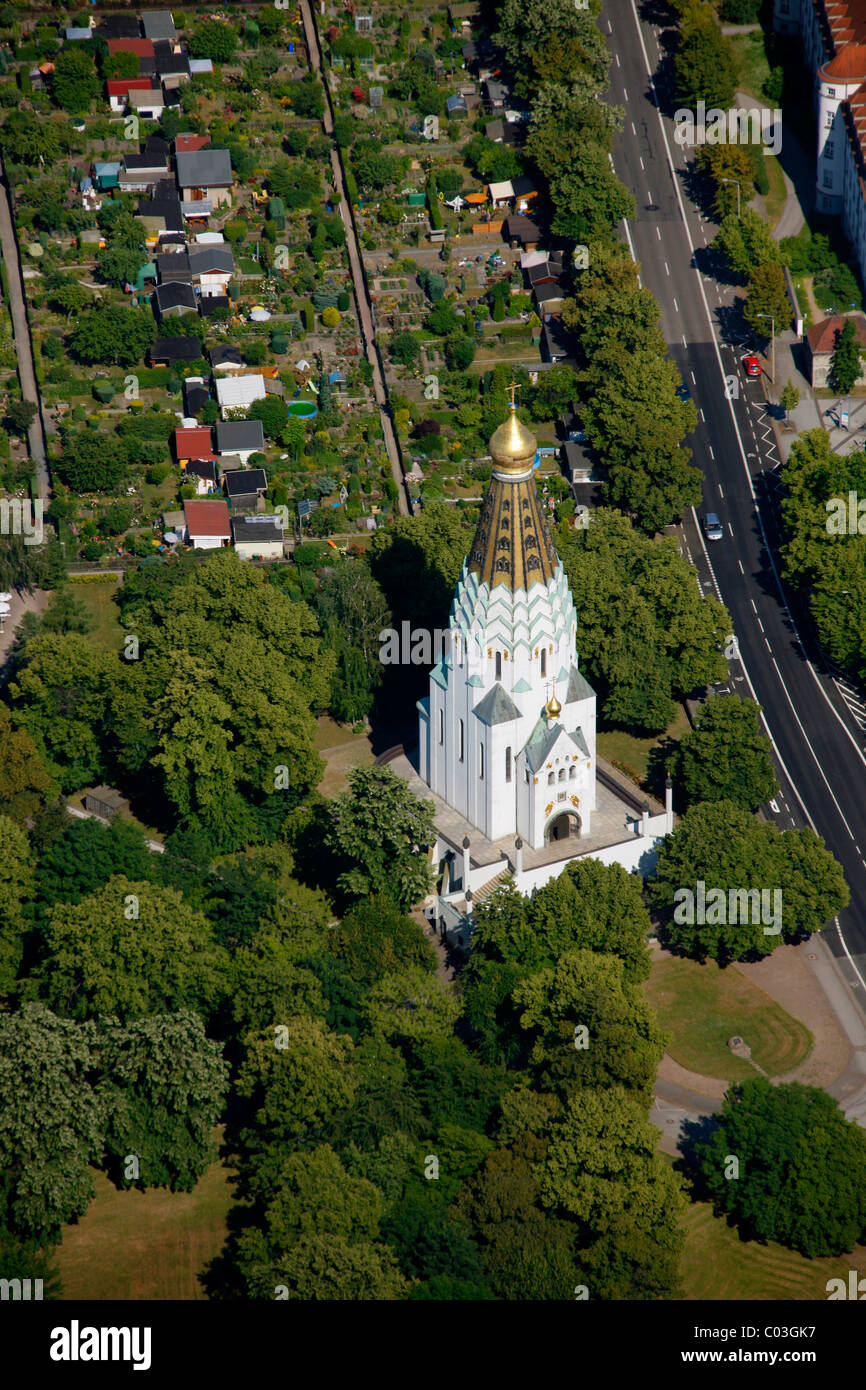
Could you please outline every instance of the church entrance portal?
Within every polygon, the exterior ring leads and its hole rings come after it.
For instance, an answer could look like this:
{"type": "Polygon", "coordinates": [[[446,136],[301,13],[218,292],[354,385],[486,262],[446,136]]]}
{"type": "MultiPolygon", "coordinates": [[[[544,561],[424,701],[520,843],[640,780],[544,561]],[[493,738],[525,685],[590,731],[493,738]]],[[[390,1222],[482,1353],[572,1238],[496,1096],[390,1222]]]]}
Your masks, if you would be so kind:
{"type": "Polygon", "coordinates": [[[545,836],[546,844],[572,838],[579,838],[581,831],[581,821],[576,812],[568,811],[555,816],[546,829],[545,836]]]}

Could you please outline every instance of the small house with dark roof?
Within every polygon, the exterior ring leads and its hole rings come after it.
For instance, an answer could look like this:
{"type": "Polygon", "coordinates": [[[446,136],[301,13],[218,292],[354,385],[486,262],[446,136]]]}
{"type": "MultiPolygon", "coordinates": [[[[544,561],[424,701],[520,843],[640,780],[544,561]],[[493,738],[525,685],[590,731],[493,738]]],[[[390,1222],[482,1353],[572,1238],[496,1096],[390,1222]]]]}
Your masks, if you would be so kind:
{"type": "Polygon", "coordinates": [[[157,337],[151,347],[148,354],[150,365],[154,367],[169,366],[193,361],[202,357],[203,351],[200,339],[190,336],[179,336],[175,337],[157,337]]]}
{"type": "Polygon", "coordinates": [[[123,38],[134,39],[140,37],[141,33],[138,19],[135,15],[114,13],[104,15],[95,31],[107,42],[123,38]]]}
{"type": "Polygon", "coordinates": [[[539,227],[527,217],[520,215],[512,215],[505,219],[502,230],[505,240],[509,242],[512,247],[521,247],[525,250],[536,250],[542,237],[542,233],[539,227]]]}
{"type": "Polygon", "coordinates": [[[237,454],[245,466],[253,453],[265,451],[265,442],[262,423],[259,419],[233,421],[220,421],[215,425],[216,450],[221,460],[224,455],[237,454]]]}
{"type": "Polygon", "coordinates": [[[170,11],[143,11],[140,17],[142,31],[147,38],[154,41],[159,40],[167,40],[173,43],[178,38],[173,17],[170,11]]]}
{"type": "Polygon", "coordinates": [[[210,398],[209,392],[202,378],[187,377],[183,384],[183,396],[185,409],[187,417],[197,417],[210,398]]]}
{"type": "Polygon", "coordinates": [[[283,555],[283,531],[277,515],[257,515],[231,518],[233,545],[241,559],[281,559],[283,555]]]}
{"type": "Polygon", "coordinates": [[[267,489],[267,480],[265,472],[262,468],[246,469],[225,473],[223,483],[233,515],[240,512],[251,512],[256,510],[260,498],[267,489]]]}
{"type": "Polygon", "coordinates": [[[233,179],[230,154],[227,150],[207,148],[193,152],[181,152],[176,155],[177,181],[182,202],[189,203],[208,201],[214,206],[231,202],[233,179]]]}
{"type": "Polygon", "coordinates": [[[156,265],[160,283],[168,283],[179,280],[191,283],[190,262],[190,256],[184,251],[171,251],[156,257],[156,265]]]}
{"type": "Polygon", "coordinates": [[[195,485],[198,495],[205,496],[219,492],[219,483],[216,464],[214,460],[196,459],[191,459],[181,464],[182,482],[195,485]]]}
{"type": "Polygon", "coordinates": [[[173,281],[158,286],[154,292],[151,302],[155,312],[161,318],[197,312],[197,300],[191,283],[182,281],[173,281]]]}
{"type": "Polygon", "coordinates": [[[221,375],[240,374],[246,366],[239,348],[232,345],[212,344],[208,349],[211,366],[214,373],[221,375]]]}
{"type": "Polygon", "coordinates": [[[231,302],[227,296],[223,295],[203,295],[199,301],[199,312],[204,317],[212,317],[217,313],[222,311],[231,309],[231,302]]]}

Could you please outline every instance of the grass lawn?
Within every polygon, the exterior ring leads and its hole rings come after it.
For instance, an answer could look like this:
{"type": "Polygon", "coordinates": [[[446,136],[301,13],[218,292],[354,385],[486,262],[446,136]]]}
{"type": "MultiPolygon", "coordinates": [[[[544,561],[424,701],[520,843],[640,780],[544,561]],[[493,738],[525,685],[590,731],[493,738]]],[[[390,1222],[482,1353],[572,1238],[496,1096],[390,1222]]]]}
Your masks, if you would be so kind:
{"type": "Polygon", "coordinates": [[[746,93],[760,103],[766,104],[763,95],[763,86],[770,72],[764,45],[764,35],[759,32],[730,36],[739,66],[738,89],[746,93]]]}
{"type": "Polygon", "coordinates": [[[631,769],[643,779],[647,773],[648,761],[651,750],[665,738],[679,740],[689,729],[689,722],[682,706],[677,706],[677,712],[673,722],[663,735],[653,737],[641,738],[621,729],[612,729],[600,730],[597,735],[597,752],[609,761],[618,763],[631,769]]]}
{"type": "Polygon", "coordinates": [[[728,1225],[725,1217],[715,1217],[709,1204],[701,1202],[691,1204],[685,1218],[686,1242],[681,1265],[681,1280],[685,1300],[827,1300],[827,1280],[841,1277],[847,1285],[848,1271],[855,1268],[860,1276],[866,1273],[866,1247],[858,1244],[852,1254],[811,1260],[776,1243],[761,1244],[740,1239],[737,1229],[728,1225]]]}
{"type": "Polygon", "coordinates": [[[213,1164],[191,1193],[173,1193],[163,1189],[118,1191],[101,1172],[93,1174],[96,1195],[79,1224],[67,1227],[57,1256],[66,1300],[204,1300],[204,1293],[196,1278],[210,1260],[220,1252],[226,1235],[226,1216],[232,1201],[226,1170],[219,1162],[213,1164]]]}
{"type": "Polygon", "coordinates": [[[733,1081],[758,1075],[749,1062],[733,1055],[727,1045],[728,1038],[739,1034],[751,1048],[753,1058],[770,1076],[784,1074],[800,1064],[810,1053],[814,1042],[810,1031],[731,965],[722,971],[712,960],[702,965],[687,959],[667,957],[654,959],[645,994],[672,1040],[667,1051],[680,1065],[700,1074],[733,1081]]]}
{"type": "Polygon", "coordinates": [[[765,198],[765,205],[767,217],[771,227],[775,228],[787,200],[787,195],[782,170],[778,159],[774,156],[765,156],[764,162],[769,182],[769,191],[765,198]]]}
{"type": "Polygon", "coordinates": [[[120,580],[76,582],[73,577],[71,584],[75,598],[84,604],[95,623],[94,630],[87,635],[87,639],[94,645],[116,651],[122,646],[124,633],[119,620],[118,610],[113,600],[120,580]]]}

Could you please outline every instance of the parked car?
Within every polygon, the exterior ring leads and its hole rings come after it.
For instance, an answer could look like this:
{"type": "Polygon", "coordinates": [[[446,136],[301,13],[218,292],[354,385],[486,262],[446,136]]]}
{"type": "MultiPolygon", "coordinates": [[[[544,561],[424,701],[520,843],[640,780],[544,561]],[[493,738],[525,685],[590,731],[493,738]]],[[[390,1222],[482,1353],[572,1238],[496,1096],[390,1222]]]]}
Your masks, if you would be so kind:
{"type": "Polygon", "coordinates": [[[756,377],[761,375],[762,371],[761,365],[759,360],[755,355],[750,355],[743,358],[743,366],[745,371],[748,376],[756,377]]]}
{"type": "Polygon", "coordinates": [[[704,518],[704,531],[707,539],[713,541],[722,539],[724,534],[723,528],[718,515],[713,512],[707,512],[704,518]]]}

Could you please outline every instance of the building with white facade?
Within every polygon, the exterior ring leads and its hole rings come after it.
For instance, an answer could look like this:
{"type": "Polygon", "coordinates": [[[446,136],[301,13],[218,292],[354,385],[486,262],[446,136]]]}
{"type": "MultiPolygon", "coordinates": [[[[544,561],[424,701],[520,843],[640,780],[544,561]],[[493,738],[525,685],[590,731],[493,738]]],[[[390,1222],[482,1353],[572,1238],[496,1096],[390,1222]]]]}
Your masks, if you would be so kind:
{"type": "Polygon", "coordinates": [[[508,419],[489,441],[494,471],[469,554],[464,562],[452,604],[445,652],[430,673],[429,696],[419,701],[418,756],[399,755],[390,763],[420,797],[433,800],[438,839],[432,855],[443,879],[439,900],[464,913],[509,871],[524,893],[558,875],[573,860],[589,854],[647,874],[654,865],[656,845],[673,826],[671,790],[665,806],[647,801],[638,787],[596,755],[596,695],[579,670],[576,612],[566,576],[549,534],[534,476],[537,444],[512,405],[508,419]]]}
{"type": "Polygon", "coordinates": [[[840,217],[846,236],[851,241],[862,278],[866,280],[866,65],[866,0],[774,0],[774,27],[778,32],[799,36],[805,67],[814,75],[813,99],[818,125],[816,160],[816,211],[840,217]]]}

